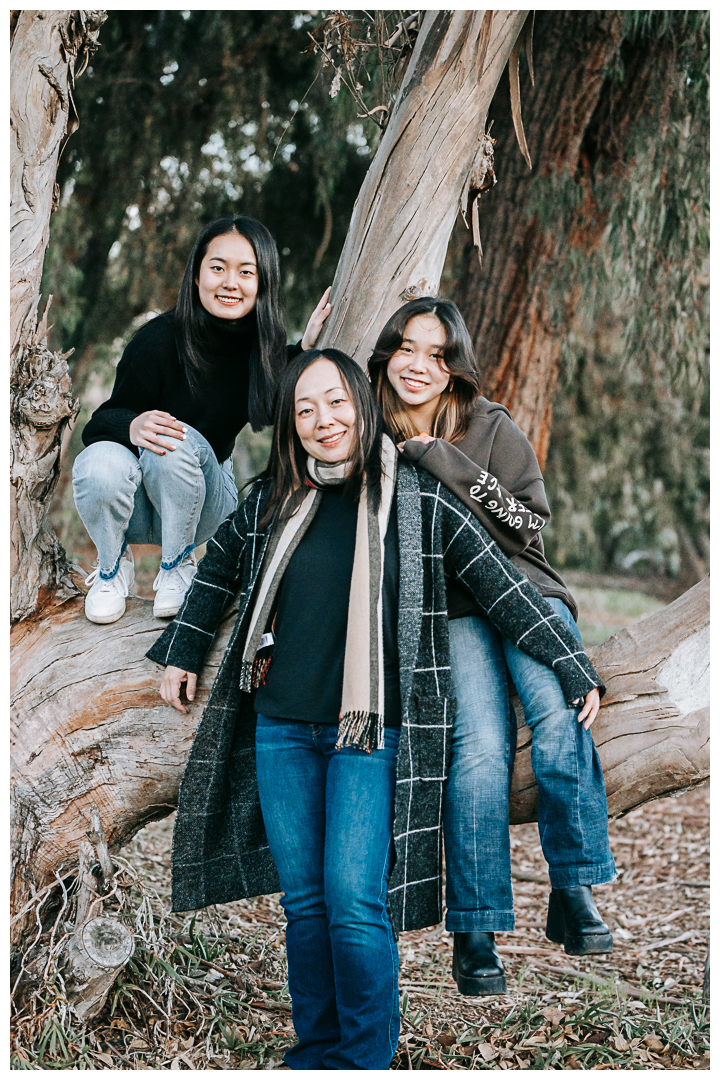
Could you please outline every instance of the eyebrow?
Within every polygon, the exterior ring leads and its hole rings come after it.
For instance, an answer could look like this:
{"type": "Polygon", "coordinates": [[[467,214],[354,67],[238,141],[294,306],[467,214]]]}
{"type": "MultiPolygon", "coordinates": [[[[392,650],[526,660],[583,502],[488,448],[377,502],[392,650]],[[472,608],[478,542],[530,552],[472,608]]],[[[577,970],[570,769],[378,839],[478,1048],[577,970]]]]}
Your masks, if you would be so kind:
{"type": "MultiPolygon", "coordinates": [[[[217,256],[212,256],[208,258],[212,261],[227,263],[229,261],[224,258],[217,256]]],[[[256,266],[257,262],[245,261],[238,265],[245,266],[256,266]]]]}
{"type": "MultiPolygon", "coordinates": [[[[417,340],[406,337],[402,339],[402,344],[409,343],[407,344],[417,345],[417,340]]],[[[443,351],[445,346],[444,344],[434,344],[430,346],[430,348],[437,351],[443,351]]]]}
{"type": "MultiPolygon", "coordinates": [[[[339,390],[344,393],[346,393],[345,387],[335,387],[322,392],[325,394],[334,393],[339,390]]],[[[295,398],[295,405],[302,401],[312,401],[313,399],[306,397],[295,398]]]]}

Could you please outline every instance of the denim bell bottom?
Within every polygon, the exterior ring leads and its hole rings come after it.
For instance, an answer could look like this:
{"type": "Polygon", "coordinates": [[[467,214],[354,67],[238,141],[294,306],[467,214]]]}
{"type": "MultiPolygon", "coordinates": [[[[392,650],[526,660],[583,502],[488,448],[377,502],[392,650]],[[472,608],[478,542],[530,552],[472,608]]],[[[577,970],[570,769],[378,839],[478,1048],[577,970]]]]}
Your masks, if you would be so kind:
{"type": "Polygon", "coordinates": [[[188,426],[185,439],[170,438],[176,449],[161,455],[145,448],[140,449],[139,457],[121,443],[100,441],[89,446],[77,457],[73,469],[73,490],[76,507],[86,529],[97,550],[101,578],[110,579],[117,573],[120,559],[127,544],[150,544],[162,546],[162,569],[172,570],[197,546],[207,541],[237,505],[238,497],[230,459],[220,465],[208,441],[195,429],[188,426]]]}
{"type": "MultiPolygon", "coordinates": [[[[453,932],[514,930],[509,827],[509,800],[516,736],[515,718],[509,702],[507,672],[512,678],[533,736],[531,760],[539,791],[538,830],[553,889],[613,881],[616,869],[609,846],[607,804],[602,768],[590,731],[576,721],[579,708],[567,706],[555,673],[511,644],[484,617],[467,617],[449,621],[452,674],[457,704],[450,765],[444,803],[444,829],[446,872],[446,928],[453,932]]],[[[547,600],[581,641],[574,619],[565,604],[555,597],[547,600]]]]}
{"type": "Polygon", "coordinates": [[[286,942],[289,984],[297,1042],[284,1056],[291,1069],[387,1070],[399,1038],[398,953],[387,905],[387,888],[393,848],[392,824],[399,729],[385,729],[385,748],[370,753],[350,747],[334,749],[339,727],[273,719],[257,716],[256,760],[260,802],[268,840],[284,894],[281,900],[287,919],[286,942]]]}

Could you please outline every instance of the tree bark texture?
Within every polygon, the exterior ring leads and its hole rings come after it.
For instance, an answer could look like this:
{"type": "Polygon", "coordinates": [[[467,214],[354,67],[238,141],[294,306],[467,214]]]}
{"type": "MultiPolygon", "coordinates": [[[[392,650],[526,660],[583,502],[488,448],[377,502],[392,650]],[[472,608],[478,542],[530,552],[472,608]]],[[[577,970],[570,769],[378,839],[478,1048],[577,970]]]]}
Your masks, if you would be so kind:
{"type": "Polygon", "coordinates": [[[505,404],[534,447],[543,468],[548,452],[554,395],[562,343],[573,320],[580,296],[580,287],[560,293],[556,286],[559,269],[570,255],[581,259],[599,247],[607,221],[607,212],[598,207],[592,184],[599,171],[623,169],[631,120],[648,108],[650,80],[662,79],[670,47],[661,39],[653,47],[622,48],[622,79],[611,72],[622,46],[621,14],[611,11],[537,11],[534,33],[534,88],[523,64],[521,72],[522,117],[532,162],[532,173],[522,157],[513,128],[507,80],[502,79],[491,110],[497,184],[479,199],[480,232],[484,253],[481,267],[470,237],[465,241],[457,279],[449,291],[465,316],[482,370],[484,396],[505,404]]]}
{"type": "MultiPolygon", "coordinates": [[[[13,910],[19,911],[36,890],[43,888],[61,866],[66,873],[77,865],[78,849],[92,823],[95,805],[104,823],[110,850],[117,850],[147,822],[168,815],[176,806],[180,781],[195,730],[227,642],[236,612],[227,613],[200,679],[196,702],[185,716],[161,702],[158,691],[161,669],[143,657],[162,627],[152,615],[152,602],[131,598],[122,621],[101,628],[85,620],[81,599],[69,601],[50,619],[38,624],[28,620],[13,630],[14,797],[13,802],[13,910]]],[[[708,778],[707,688],[709,591],[707,578],[664,610],[602,644],[592,655],[609,689],[593,729],[604,767],[611,815],[617,816],[652,798],[661,797],[704,782],[708,778]]],[[[521,725],[512,797],[512,821],[534,821],[538,796],[530,764],[530,732],[521,725]]]]}
{"type": "Polygon", "coordinates": [[[358,196],[332,290],[333,310],[321,339],[323,344],[341,348],[363,365],[369,357],[381,327],[403,301],[417,296],[437,293],[449,241],[465,186],[482,151],[487,111],[504,67],[527,17],[527,11],[425,11],[421,28],[386,130],[358,196]]]}
{"type": "Polygon", "coordinates": [[[56,168],[63,146],[78,124],[72,93],[76,63],[84,61],[94,49],[99,28],[106,16],[103,11],[19,11],[13,27],[11,53],[11,232],[11,290],[10,294],[12,435],[11,440],[11,613],[13,621],[33,614],[52,598],[76,594],[63,550],[49,525],[47,513],[58,475],[58,460],[63,429],[80,408],[72,398],[65,355],[52,353],[47,346],[47,310],[38,328],[38,310],[43,262],[48,241],[50,216],[57,199],[56,168]]]}

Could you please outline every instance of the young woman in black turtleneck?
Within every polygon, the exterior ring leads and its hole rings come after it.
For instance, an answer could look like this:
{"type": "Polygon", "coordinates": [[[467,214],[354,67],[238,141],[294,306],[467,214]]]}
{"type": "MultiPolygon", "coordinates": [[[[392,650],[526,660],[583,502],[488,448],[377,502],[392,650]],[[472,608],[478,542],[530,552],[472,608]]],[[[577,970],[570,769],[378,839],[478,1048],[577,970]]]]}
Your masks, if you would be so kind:
{"type": "Polygon", "coordinates": [[[76,507],[98,552],[97,566],[87,581],[86,616],[95,623],[112,623],[121,617],[135,576],[129,543],[158,544],[162,549],[161,567],[155,582],[155,617],[175,616],[196,570],[194,548],[207,540],[238,504],[230,457],[237,434],[249,422],[255,431],[271,423],[275,387],[289,357],[313,346],[330,309],[328,288],[309,321],[301,343],[288,349],[279,306],[279,263],[276,245],[267,228],[250,217],[217,218],[202,230],[190,254],[175,307],[145,324],[129,342],[119,363],[112,395],[95,412],[81,435],[86,448],[75,461],[73,484],[76,507]]]}

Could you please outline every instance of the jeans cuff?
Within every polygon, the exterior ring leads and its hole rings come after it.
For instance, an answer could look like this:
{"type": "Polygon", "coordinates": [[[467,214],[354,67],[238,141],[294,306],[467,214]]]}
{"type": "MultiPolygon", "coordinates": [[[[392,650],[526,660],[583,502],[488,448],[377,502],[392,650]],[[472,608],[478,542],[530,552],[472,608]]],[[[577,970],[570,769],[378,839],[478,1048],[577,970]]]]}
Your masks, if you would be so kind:
{"type": "Polygon", "coordinates": [[[99,569],[99,577],[104,580],[110,580],[114,578],[118,572],[120,562],[127,548],[127,541],[123,539],[121,550],[113,569],[108,574],[99,569]]]}
{"type": "Polygon", "coordinates": [[[500,932],[513,931],[515,927],[514,910],[453,911],[448,909],[445,918],[445,927],[448,932],[500,932]]]}
{"type": "Polygon", "coordinates": [[[173,569],[177,566],[194,551],[195,544],[191,544],[185,549],[173,560],[168,563],[163,559],[161,562],[161,569],[168,571],[173,569]]]}
{"type": "Polygon", "coordinates": [[[614,881],[617,876],[614,859],[602,864],[564,867],[560,868],[549,868],[550,886],[555,889],[562,888],[570,888],[582,885],[596,885],[608,883],[614,881]]]}

